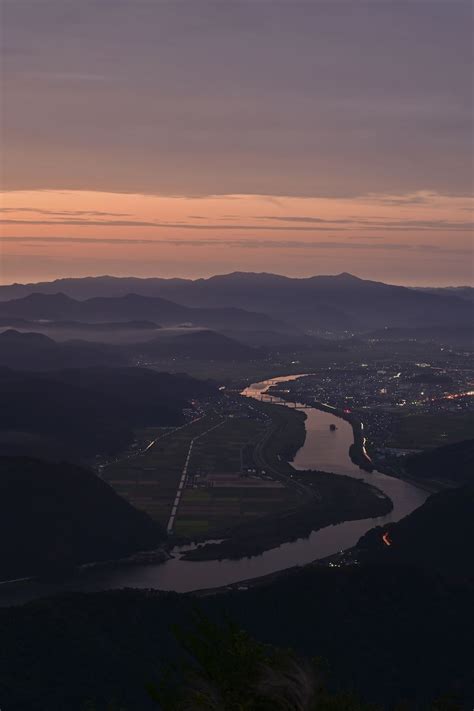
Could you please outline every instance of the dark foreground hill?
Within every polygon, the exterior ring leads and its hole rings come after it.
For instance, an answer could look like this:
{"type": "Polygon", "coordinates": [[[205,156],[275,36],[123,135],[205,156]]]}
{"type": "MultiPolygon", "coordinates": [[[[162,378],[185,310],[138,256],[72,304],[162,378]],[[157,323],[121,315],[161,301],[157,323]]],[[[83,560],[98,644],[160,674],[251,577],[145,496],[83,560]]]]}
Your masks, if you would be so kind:
{"type": "Polygon", "coordinates": [[[215,392],[215,386],[184,375],[174,375],[137,368],[92,368],[70,369],[45,373],[23,372],[0,368],[0,454],[30,454],[71,459],[90,456],[99,453],[112,453],[125,448],[131,442],[134,427],[150,425],[161,426],[175,426],[184,423],[182,411],[192,398],[207,397],[215,392]]]}
{"type": "Polygon", "coordinates": [[[421,507],[400,521],[368,532],[360,541],[359,546],[362,550],[362,559],[392,566],[407,565],[435,572],[451,579],[468,579],[474,582],[474,557],[471,552],[474,541],[474,482],[463,487],[444,490],[429,497],[421,507]],[[387,533],[385,543],[381,537],[387,533]]]}
{"type": "MultiPolygon", "coordinates": [[[[469,326],[472,321],[472,302],[457,295],[456,290],[423,291],[361,279],[346,273],[334,276],[317,276],[306,278],[291,278],[274,274],[237,272],[194,281],[183,279],[149,279],[102,277],[79,279],[64,279],[48,283],[0,287],[0,299],[14,299],[36,291],[40,294],[56,294],[60,291],[75,298],[94,300],[98,306],[101,300],[90,297],[114,297],[118,300],[131,292],[147,297],[167,299],[183,306],[207,309],[215,306],[251,310],[290,323],[304,329],[325,329],[342,332],[347,329],[364,330],[385,327],[469,326]]],[[[218,328],[216,322],[199,324],[210,328],[218,328]]],[[[3,304],[0,314],[5,313],[3,304]]],[[[262,323],[257,328],[265,328],[262,323]]]]}
{"type": "MultiPolygon", "coordinates": [[[[392,528],[393,550],[417,545],[421,557],[382,559],[343,568],[312,566],[290,572],[249,589],[200,597],[148,591],[114,591],[92,594],[71,594],[30,603],[22,607],[0,610],[0,694],[8,711],[82,711],[90,700],[97,711],[107,711],[109,701],[128,711],[146,711],[153,708],[146,691],[147,684],[158,681],[179,652],[173,628],[188,629],[197,609],[214,621],[232,620],[263,642],[294,649],[298,654],[324,659],[325,681],[330,690],[355,691],[364,702],[378,703],[382,709],[402,708],[411,711],[472,708],[474,700],[474,668],[472,662],[472,631],[474,627],[473,582],[449,564],[439,573],[437,560],[431,560],[428,545],[433,552],[444,531],[455,524],[456,516],[464,520],[464,534],[458,526],[437,554],[438,559],[465,556],[464,570],[472,569],[472,515],[466,525],[472,503],[461,489],[442,492],[415,513],[392,528]],[[425,557],[415,537],[423,531],[425,557]]],[[[360,711],[356,705],[346,705],[344,711],[360,711]]],[[[391,554],[392,548],[385,546],[382,554],[391,554]]],[[[226,672],[233,675],[232,664],[226,672]]]]}
{"type": "Polygon", "coordinates": [[[404,467],[410,476],[421,480],[425,479],[452,482],[459,484],[474,481],[474,439],[450,444],[406,457],[404,461],[404,467]]]}
{"type": "MultiPolygon", "coordinates": [[[[151,682],[157,682],[180,652],[172,628],[189,629],[192,613],[198,609],[214,620],[231,619],[262,641],[296,650],[300,655],[323,658],[327,686],[333,690],[355,691],[365,702],[375,702],[387,710],[401,703],[406,710],[434,709],[433,700],[449,696],[461,704],[435,708],[468,709],[474,693],[471,650],[473,617],[472,588],[452,585],[410,568],[366,566],[341,569],[308,568],[254,589],[195,600],[191,596],[130,590],[88,594],[72,594],[28,604],[22,607],[0,610],[0,688],[4,705],[11,711],[84,711],[89,700],[96,711],[118,708],[128,711],[146,711],[153,708],[145,688],[151,682]]],[[[356,711],[358,707],[349,705],[341,708],[356,711]]]]}
{"type": "Polygon", "coordinates": [[[139,551],[156,547],[165,537],[164,531],[144,513],[137,510],[116,494],[112,488],[88,470],[68,463],[54,463],[21,457],[0,457],[0,580],[59,571],[72,565],[123,557],[139,551]]]}

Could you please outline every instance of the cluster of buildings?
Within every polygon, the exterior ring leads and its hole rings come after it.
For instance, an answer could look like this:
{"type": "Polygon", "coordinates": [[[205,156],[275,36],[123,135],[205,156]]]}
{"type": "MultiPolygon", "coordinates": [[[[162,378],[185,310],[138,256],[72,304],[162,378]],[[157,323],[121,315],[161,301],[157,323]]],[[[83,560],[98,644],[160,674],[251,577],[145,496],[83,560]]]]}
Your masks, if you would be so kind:
{"type": "Polygon", "coordinates": [[[474,372],[468,365],[464,368],[457,363],[455,367],[435,365],[427,362],[409,363],[360,363],[322,369],[313,375],[301,379],[290,384],[292,396],[307,403],[316,402],[325,403],[358,417],[363,423],[370,454],[378,460],[406,454],[419,450],[420,446],[415,436],[412,443],[405,436],[403,444],[397,443],[397,432],[400,428],[400,422],[409,415],[432,415],[431,421],[441,424],[454,415],[474,415],[474,372]]]}

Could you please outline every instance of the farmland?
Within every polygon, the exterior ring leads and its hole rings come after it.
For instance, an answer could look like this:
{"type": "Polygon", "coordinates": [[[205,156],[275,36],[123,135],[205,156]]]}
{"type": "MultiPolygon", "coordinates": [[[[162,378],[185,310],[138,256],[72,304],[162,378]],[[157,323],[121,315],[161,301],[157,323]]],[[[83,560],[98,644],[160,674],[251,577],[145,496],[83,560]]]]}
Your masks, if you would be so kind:
{"type": "MultiPolygon", "coordinates": [[[[137,508],[144,510],[154,519],[165,525],[169,519],[171,508],[182,472],[191,440],[220,421],[214,412],[194,420],[179,428],[164,433],[159,431],[154,434],[157,438],[149,448],[133,457],[121,460],[104,469],[102,476],[115,490],[137,508]]],[[[150,431],[151,441],[153,441],[153,431],[150,431]]]]}
{"type": "Polygon", "coordinates": [[[444,412],[438,413],[428,413],[412,414],[401,417],[395,429],[391,446],[403,448],[424,449],[448,444],[472,438],[472,433],[474,429],[474,415],[470,413],[450,413],[448,418],[444,412]]]}
{"type": "MultiPolygon", "coordinates": [[[[293,487],[288,487],[285,480],[269,474],[265,469],[262,448],[271,452],[272,469],[279,466],[277,450],[284,454],[288,448],[290,437],[295,439],[297,431],[304,433],[302,415],[282,408],[250,403],[241,398],[224,398],[222,402],[206,407],[205,412],[182,427],[173,430],[140,432],[141,449],[138,454],[110,465],[102,473],[103,478],[133,505],[147,512],[150,516],[164,525],[168,525],[179,490],[180,496],[170,531],[180,537],[194,537],[204,535],[291,507],[297,502],[299,496],[293,487]],[[148,437],[149,445],[143,447],[148,437]]],[[[285,469],[285,464],[281,461],[281,470],[285,469]]]]}

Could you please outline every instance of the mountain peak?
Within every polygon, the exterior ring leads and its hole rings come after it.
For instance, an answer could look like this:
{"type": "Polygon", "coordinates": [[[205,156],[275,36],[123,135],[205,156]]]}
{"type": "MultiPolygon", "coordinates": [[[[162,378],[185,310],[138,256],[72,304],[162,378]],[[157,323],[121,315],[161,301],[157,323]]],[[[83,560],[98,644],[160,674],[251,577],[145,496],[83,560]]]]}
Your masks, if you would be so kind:
{"type": "Polygon", "coordinates": [[[335,276],[338,278],[352,279],[354,280],[361,281],[361,279],[352,274],[348,272],[343,272],[335,276]]]}

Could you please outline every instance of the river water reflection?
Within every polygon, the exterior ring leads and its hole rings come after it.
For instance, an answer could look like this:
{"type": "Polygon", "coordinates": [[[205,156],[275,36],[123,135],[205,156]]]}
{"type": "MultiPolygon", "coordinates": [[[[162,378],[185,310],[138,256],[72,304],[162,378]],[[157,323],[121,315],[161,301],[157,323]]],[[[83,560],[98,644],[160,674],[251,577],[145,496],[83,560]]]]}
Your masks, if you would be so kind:
{"type": "MultiPolygon", "coordinates": [[[[298,470],[314,469],[332,472],[366,480],[377,487],[390,497],[394,505],[392,512],[385,517],[349,522],[327,527],[311,534],[308,538],[285,544],[254,557],[237,560],[191,562],[179,559],[179,550],[175,551],[176,557],[163,564],[126,566],[114,569],[85,571],[70,580],[57,584],[31,582],[14,585],[0,586],[0,604],[13,604],[52,594],[74,590],[91,591],[128,587],[149,588],[182,592],[222,586],[265,575],[299,565],[303,565],[353,546],[363,534],[376,525],[398,520],[420,506],[427,497],[427,493],[405,482],[376,472],[366,473],[351,462],[349,455],[349,448],[353,441],[352,429],[349,423],[328,413],[309,408],[306,412],[306,440],[294,459],[293,466],[298,470]],[[331,423],[338,425],[334,432],[329,427],[331,423]]],[[[303,375],[294,375],[276,378],[251,385],[241,394],[258,399],[267,399],[265,392],[273,384],[293,380],[303,375]]],[[[274,402],[286,403],[273,397],[274,402]]]]}

